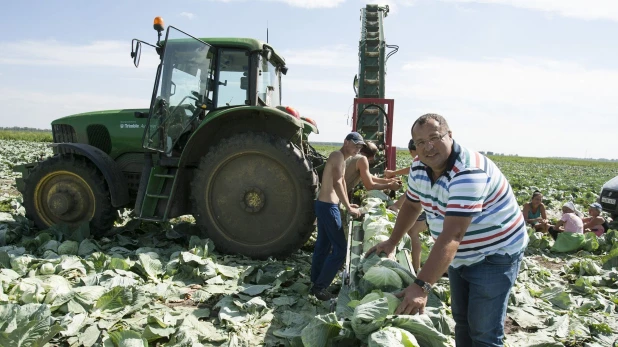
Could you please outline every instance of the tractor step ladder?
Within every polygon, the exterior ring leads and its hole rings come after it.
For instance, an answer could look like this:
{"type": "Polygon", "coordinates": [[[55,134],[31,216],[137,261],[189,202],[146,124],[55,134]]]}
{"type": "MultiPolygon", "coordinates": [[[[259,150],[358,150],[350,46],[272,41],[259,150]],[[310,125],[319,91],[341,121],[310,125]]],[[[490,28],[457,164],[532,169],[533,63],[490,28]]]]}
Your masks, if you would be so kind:
{"type": "Polygon", "coordinates": [[[178,169],[177,167],[156,166],[151,169],[150,176],[141,208],[140,215],[140,219],[151,221],[159,222],[167,220],[167,216],[169,211],[174,191],[176,186],[178,169]],[[159,208],[159,207],[163,200],[165,204],[163,209],[159,208]],[[164,213],[160,213],[161,209],[164,213]]]}

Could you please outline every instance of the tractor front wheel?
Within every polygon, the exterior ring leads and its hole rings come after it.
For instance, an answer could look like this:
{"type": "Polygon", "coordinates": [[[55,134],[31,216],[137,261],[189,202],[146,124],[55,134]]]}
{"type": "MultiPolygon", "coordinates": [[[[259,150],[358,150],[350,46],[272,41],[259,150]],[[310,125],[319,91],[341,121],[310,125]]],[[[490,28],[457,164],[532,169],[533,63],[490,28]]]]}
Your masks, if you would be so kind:
{"type": "Polygon", "coordinates": [[[39,163],[25,180],[25,188],[22,193],[27,217],[33,220],[39,229],[46,229],[53,225],[67,225],[71,228],[75,228],[84,222],[90,222],[90,230],[96,233],[103,233],[109,231],[112,227],[116,217],[115,210],[111,204],[109,190],[101,174],[97,168],[83,157],[64,154],[55,156],[39,163]]]}
{"type": "Polygon", "coordinates": [[[306,242],[314,228],[313,223],[315,219],[313,204],[317,189],[317,178],[301,151],[285,140],[275,136],[262,133],[242,133],[223,140],[215,146],[202,158],[192,184],[192,198],[196,223],[215,244],[216,248],[225,253],[236,253],[259,259],[270,257],[284,257],[297,250],[306,242]]]}

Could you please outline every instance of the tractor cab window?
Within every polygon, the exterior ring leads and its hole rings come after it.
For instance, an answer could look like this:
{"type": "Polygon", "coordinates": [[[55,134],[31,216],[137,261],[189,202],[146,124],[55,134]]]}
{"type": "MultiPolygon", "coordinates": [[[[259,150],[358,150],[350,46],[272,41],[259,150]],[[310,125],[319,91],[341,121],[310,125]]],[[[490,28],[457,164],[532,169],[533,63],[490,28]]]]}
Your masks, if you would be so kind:
{"type": "Polygon", "coordinates": [[[171,82],[171,88],[169,102],[172,105],[182,105],[186,103],[194,103],[193,100],[187,100],[186,96],[191,94],[191,92],[200,90],[201,78],[201,71],[196,71],[195,75],[182,70],[180,66],[174,66],[172,71],[171,82]]]}
{"type": "Polygon", "coordinates": [[[272,63],[260,56],[260,61],[258,75],[258,97],[266,106],[281,106],[281,101],[279,71],[272,63]]]}
{"type": "Polygon", "coordinates": [[[192,130],[192,126],[203,112],[212,106],[212,101],[208,98],[211,94],[211,82],[213,78],[213,68],[214,49],[209,45],[173,27],[168,27],[161,66],[158,70],[158,80],[156,86],[156,96],[152,99],[148,122],[143,139],[143,147],[165,153],[168,157],[174,155],[173,150],[180,139],[189,135],[192,130]]]}
{"type": "Polygon", "coordinates": [[[219,54],[218,70],[219,74],[218,82],[216,87],[216,107],[222,107],[248,104],[248,86],[249,56],[246,50],[220,49],[219,54]]]}

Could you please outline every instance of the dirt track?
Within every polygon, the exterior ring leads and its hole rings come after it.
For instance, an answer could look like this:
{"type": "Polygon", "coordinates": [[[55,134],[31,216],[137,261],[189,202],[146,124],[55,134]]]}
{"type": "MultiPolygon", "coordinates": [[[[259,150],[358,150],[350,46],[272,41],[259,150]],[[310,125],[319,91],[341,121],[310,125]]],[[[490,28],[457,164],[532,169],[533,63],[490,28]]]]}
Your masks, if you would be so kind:
{"type": "Polygon", "coordinates": [[[15,196],[20,194],[15,185],[15,180],[13,179],[0,179],[0,195],[7,193],[11,196],[15,196]]]}

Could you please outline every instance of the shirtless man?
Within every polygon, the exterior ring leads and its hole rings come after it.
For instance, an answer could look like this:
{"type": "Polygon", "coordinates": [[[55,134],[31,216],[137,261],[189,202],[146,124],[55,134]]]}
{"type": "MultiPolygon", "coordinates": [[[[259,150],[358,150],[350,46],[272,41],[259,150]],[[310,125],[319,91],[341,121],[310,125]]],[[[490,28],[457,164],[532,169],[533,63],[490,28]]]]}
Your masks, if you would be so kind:
{"type": "Polygon", "coordinates": [[[346,166],[344,175],[348,196],[351,196],[356,185],[361,181],[366,189],[367,190],[381,190],[386,189],[397,190],[401,188],[403,182],[397,177],[385,178],[381,178],[373,176],[370,171],[370,163],[373,163],[378,152],[377,146],[372,141],[367,141],[365,146],[360,150],[359,154],[351,157],[346,160],[346,166]]]}
{"type": "Polygon", "coordinates": [[[360,150],[365,144],[361,135],[356,132],[352,132],[346,136],[344,143],[340,150],[331,153],[325,165],[319,194],[315,204],[315,210],[317,219],[318,233],[314,248],[314,253],[312,258],[311,277],[312,284],[311,293],[321,300],[326,301],[335,296],[326,290],[334,279],[345,260],[346,242],[339,209],[339,203],[343,204],[350,215],[356,217],[361,215],[357,205],[350,204],[347,194],[347,189],[344,177],[345,171],[345,159],[358,154],[360,150]]]}

